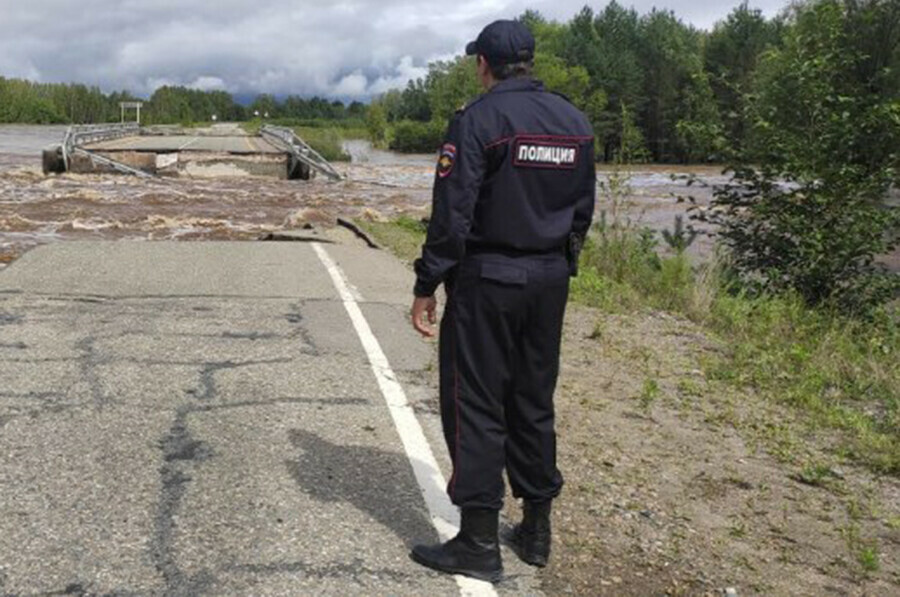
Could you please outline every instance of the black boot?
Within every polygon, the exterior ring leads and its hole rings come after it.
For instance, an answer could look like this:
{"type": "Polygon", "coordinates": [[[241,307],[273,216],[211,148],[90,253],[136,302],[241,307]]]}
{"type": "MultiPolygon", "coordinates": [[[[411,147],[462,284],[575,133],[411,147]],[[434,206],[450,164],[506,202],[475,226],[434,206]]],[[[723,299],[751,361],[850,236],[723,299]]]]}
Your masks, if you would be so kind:
{"type": "Polygon", "coordinates": [[[461,528],[457,536],[446,543],[432,546],[417,545],[413,548],[411,556],[414,561],[433,569],[453,574],[459,574],[494,583],[499,582],[502,576],[502,566],[498,538],[498,527],[499,511],[486,509],[465,509],[461,510],[461,528]]]}
{"type": "Polygon", "coordinates": [[[551,501],[537,502],[524,501],[523,506],[523,519],[521,523],[515,526],[512,532],[512,545],[516,554],[525,562],[536,567],[545,567],[549,560],[551,541],[551,525],[550,521],[551,501]]]}

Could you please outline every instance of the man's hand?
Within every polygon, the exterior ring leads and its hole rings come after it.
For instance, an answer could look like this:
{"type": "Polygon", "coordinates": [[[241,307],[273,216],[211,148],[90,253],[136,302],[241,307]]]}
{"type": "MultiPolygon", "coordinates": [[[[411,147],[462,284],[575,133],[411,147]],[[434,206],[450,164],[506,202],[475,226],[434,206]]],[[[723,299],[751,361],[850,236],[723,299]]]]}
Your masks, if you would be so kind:
{"type": "Polygon", "coordinates": [[[425,337],[434,337],[436,333],[434,326],[437,321],[436,310],[437,302],[434,296],[429,297],[416,297],[412,305],[411,314],[413,327],[421,334],[425,337]]]}

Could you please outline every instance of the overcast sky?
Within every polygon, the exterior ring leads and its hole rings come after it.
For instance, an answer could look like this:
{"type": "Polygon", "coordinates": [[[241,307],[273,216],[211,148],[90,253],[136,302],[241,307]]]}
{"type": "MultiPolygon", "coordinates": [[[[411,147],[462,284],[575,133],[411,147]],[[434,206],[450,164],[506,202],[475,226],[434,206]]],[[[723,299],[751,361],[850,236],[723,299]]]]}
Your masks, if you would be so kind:
{"type": "MultiPolygon", "coordinates": [[[[255,0],[0,0],[0,75],[49,82],[81,82],[100,86],[105,92],[125,88],[144,97],[163,84],[185,85],[203,89],[222,89],[241,96],[259,93],[314,95],[362,100],[423,75],[429,62],[461,53],[465,43],[476,36],[483,26],[495,19],[516,17],[529,7],[552,19],[567,21],[584,5],[586,0],[451,0],[440,1],[378,0],[289,1],[255,0]]],[[[706,29],[726,15],[740,1],[686,0],[620,0],[621,5],[632,5],[642,13],[655,6],[672,10],[685,21],[706,29]]],[[[751,0],[751,4],[772,17],[788,0],[751,0]]],[[[606,5],[605,1],[587,3],[597,11],[606,5]]]]}

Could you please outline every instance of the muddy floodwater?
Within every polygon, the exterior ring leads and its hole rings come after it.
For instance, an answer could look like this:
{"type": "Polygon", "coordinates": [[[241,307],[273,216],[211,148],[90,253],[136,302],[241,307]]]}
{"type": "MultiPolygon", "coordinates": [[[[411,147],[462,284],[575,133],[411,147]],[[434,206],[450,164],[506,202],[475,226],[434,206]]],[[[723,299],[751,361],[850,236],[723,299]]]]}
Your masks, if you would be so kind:
{"type": "MultiPolygon", "coordinates": [[[[0,126],[0,264],[10,262],[34,245],[65,240],[116,239],[163,239],[196,240],[252,239],[274,230],[332,225],[337,216],[379,218],[405,213],[417,218],[428,214],[435,155],[404,155],[375,150],[366,141],[348,141],[345,146],[353,161],[335,165],[347,180],[333,183],[322,178],[307,182],[258,178],[165,178],[148,180],[122,175],[42,175],[40,153],[44,147],[61,141],[66,127],[52,126],[0,126]]],[[[658,229],[671,228],[675,216],[686,208],[673,197],[686,192],[683,183],[673,180],[673,175],[693,174],[710,184],[726,180],[716,167],[680,168],[649,166],[635,168],[630,174],[627,214],[635,223],[658,229]]],[[[706,253],[711,243],[702,237],[691,250],[706,253]]],[[[692,190],[702,203],[709,200],[708,192],[697,188],[692,190]]],[[[610,210],[602,192],[598,209],[610,210]]],[[[600,168],[601,182],[609,173],[600,168]]]]}

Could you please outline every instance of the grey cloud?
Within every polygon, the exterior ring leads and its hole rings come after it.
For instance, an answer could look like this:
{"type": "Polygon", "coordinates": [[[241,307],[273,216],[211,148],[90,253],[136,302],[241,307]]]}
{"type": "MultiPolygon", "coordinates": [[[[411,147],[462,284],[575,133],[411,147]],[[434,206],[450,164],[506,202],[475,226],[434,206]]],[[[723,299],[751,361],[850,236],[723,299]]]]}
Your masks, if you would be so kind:
{"type": "MultiPolygon", "coordinates": [[[[585,0],[460,0],[454,3],[414,2],[403,0],[339,0],[325,4],[308,0],[285,3],[272,0],[121,0],[0,0],[0,75],[48,81],[76,81],[99,86],[105,90],[124,89],[147,95],[162,83],[192,85],[202,88],[223,88],[236,94],[269,93],[321,94],[332,97],[362,98],[404,85],[411,78],[422,76],[429,61],[454,55],[492,19],[514,17],[530,7],[556,19],[568,19],[583,6],[585,0]]],[[[674,9],[680,17],[706,28],[731,9],[719,3],[673,0],[666,3],[639,0],[633,4],[643,13],[655,3],[674,9]]],[[[783,3],[779,0],[761,0],[756,3],[772,15],[783,3]]]]}

